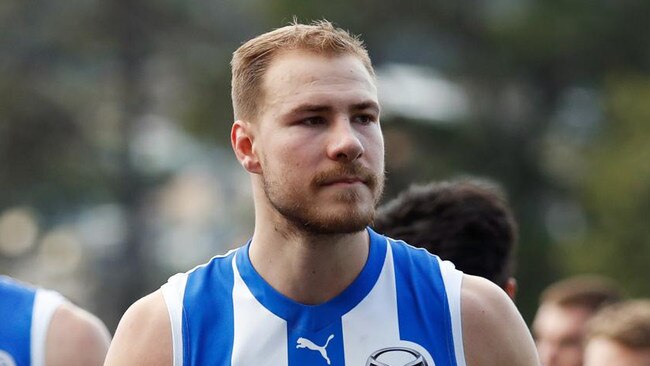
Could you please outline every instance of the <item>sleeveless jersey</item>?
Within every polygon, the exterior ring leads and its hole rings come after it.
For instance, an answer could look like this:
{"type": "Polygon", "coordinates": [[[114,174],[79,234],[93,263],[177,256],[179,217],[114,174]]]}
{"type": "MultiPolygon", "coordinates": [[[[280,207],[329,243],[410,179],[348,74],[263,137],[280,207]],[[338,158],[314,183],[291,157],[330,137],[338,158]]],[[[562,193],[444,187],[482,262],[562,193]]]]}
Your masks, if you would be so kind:
{"type": "Polygon", "coordinates": [[[25,285],[5,276],[0,276],[0,366],[45,366],[45,344],[48,327],[52,316],[57,307],[65,300],[59,293],[25,285]]]}
{"type": "Polygon", "coordinates": [[[173,276],[161,287],[170,317],[173,342],[173,366],[211,365],[232,366],[266,365],[271,366],[385,366],[389,365],[434,366],[465,366],[460,319],[460,292],[462,272],[456,270],[450,262],[444,262],[428,252],[378,234],[368,229],[370,240],[368,259],[361,272],[349,287],[336,297],[322,304],[310,306],[293,301],[273,289],[254,269],[248,255],[249,243],[188,272],[173,276]]]}

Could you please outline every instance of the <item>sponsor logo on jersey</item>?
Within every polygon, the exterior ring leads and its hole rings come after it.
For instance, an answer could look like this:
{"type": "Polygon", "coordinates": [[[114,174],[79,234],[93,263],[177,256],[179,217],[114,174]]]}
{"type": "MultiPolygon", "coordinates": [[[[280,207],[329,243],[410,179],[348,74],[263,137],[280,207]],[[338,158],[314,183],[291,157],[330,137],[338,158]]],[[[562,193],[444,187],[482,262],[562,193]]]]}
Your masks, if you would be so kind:
{"type": "Polygon", "coordinates": [[[0,350],[0,366],[17,366],[17,365],[13,357],[8,353],[2,350],[0,350]]]}
{"type": "Polygon", "coordinates": [[[326,342],[323,346],[319,346],[310,340],[306,338],[302,337],[298,338],[296,348],[304,348],[315,351],[319,352],[320,354],[327,363],[327,365],[331,365],[331,361],[327,354],[327,347],[330,341],[335,337],[332,333],[328,338],[326,342]]]}
{"type": "Polygon", "coordinates": [[[422,354],[418,351],[408,347],[386,347],[373,352],[368,358],[365,366],[436,366],[434,365],[430,365],[422,354]]]}

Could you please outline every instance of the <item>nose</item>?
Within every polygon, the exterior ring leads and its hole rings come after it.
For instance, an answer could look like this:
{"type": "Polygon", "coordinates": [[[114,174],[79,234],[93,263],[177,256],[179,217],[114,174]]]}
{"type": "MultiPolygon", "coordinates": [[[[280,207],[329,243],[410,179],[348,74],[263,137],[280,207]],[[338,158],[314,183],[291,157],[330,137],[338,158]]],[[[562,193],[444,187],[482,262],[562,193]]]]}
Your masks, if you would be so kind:
{"type": "Polygon", "coordinates": [[[355,130],[354,126],[350,121],[349,117],[340,117],[337,122],[332,125],[332,130],[328,147],[328,155],[330,159],[338,161],[346,161],[350,162],[358,159],[364,154],[364,148],[358,134],[359,132],[355,130]]]}

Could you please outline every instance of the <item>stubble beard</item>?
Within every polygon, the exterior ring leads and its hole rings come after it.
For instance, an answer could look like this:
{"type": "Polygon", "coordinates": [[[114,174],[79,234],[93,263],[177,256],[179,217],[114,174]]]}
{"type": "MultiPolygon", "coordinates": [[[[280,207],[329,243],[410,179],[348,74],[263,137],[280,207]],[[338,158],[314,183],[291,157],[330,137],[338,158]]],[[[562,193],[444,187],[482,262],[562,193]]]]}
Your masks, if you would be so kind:
{"type": "Polygon", "coordinates": [[[289,225],[288,230],[313,235],[331,235],[356,233],[364,229],[373,222],[376,212],[375,208],[383,192],[384,180],[383,174],[375,174],[368,169],[357,165],[343,165],[337,169],[317,175],[310,184],[306,183],[301,189],[291,185],[281,174],[276,177],[262,177],[264,190],[266,197],[275,211],[281,215],[289,225]],[[362,195],[356,190],[346,190],[337,193],[333,199],[337,203],[348,205],[351,209],[344,212],[325,213],[305,196],[306,191],[316,192],[322,188],[322,183],[332,177],[345,175],[346,174],[363,177],[367,186],[371,191],[372,203],[363,208],[362,195]]]}

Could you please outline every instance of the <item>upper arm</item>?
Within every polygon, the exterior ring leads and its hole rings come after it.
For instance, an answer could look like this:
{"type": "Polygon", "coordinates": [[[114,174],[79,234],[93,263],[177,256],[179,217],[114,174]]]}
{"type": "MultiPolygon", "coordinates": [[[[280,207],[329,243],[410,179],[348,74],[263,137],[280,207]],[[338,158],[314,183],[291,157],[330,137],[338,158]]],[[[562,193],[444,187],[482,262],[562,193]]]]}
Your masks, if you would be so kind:
{"type": "Polygon", "coordinates": [[[112,342],[104,365],[109,366],[135,365],[142,366],[152,365],[159,366],[172,365],[172,358],[173,354],[172,345],[171,325],[166,305],[162,294],[159,290],[135,302],[125,313],[119,324],[112,342]]]}
{"type": "Polygon", "coordinates": [[[110,341],[110,335],[104,324],[96,317],[88,312],[68,302],[63,302],[54,312],[47,332],[45,357],[47,366],[74,366],[79,365],[98,366],[103,364],[110,341]]]}
{"type": "Polygon", "coordinates": [[[461,303],[463,342],[467,366],[498,366],[502,365],[517,366],[538,366],[539,362],[534,343],[526,325],[514,304],[507,296],[505,292],[489,281],[479,277],[464,275],[461,291],[461,303]]]}

